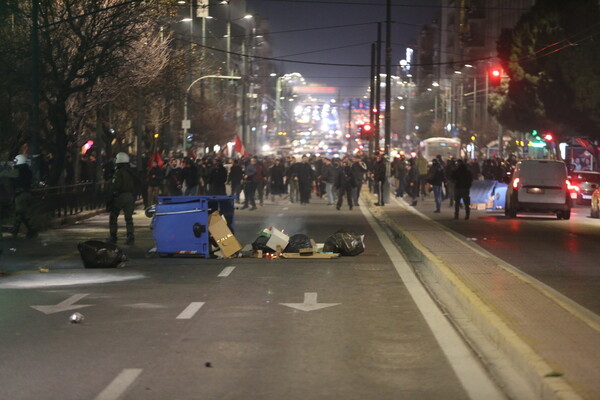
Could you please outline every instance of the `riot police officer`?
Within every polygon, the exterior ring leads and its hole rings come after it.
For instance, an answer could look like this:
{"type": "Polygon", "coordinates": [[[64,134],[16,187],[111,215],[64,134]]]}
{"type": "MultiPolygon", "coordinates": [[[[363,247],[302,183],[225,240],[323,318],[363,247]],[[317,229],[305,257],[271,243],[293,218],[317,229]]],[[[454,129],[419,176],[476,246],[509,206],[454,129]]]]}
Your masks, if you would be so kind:
{"type": "Polygon", "coordinates": [[[22,223],[27,227],[27,238],[35,238],[37,233],[31,222],[31,218],[33,198],[31,191],[33,180],[33,175],[28,163],[25,155],[20,154],[15,157],[14,162],[15,165],[13,170],[1,171],[0,176],[10,178],[13,187],[14,195],[14,202],[15,216],[12,231],[15,238],[18,234],[22,223]]]}
{"type": "Polygon", "coordinates": [[[110,243],[116,243],[118,227],[117,219],[121,211],[123,211],[126,227],[127,236],[125,244],[130,245],[134,245],[134,226],[133,222],[134,202],[134,193],[136,189],[137,175],[130,166],[130,159],[127,153],[121,152],[117,154],[115,159],[116,169],[112,179],[112,195],[110,207],[109,227],[110,235],[107,241],[110,243]]]}

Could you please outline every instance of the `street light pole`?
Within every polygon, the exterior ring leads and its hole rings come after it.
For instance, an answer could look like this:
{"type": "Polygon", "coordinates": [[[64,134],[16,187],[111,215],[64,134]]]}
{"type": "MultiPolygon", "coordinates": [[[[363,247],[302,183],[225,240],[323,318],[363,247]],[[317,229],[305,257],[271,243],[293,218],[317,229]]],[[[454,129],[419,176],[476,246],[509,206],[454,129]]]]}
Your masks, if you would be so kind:
{"type": "Polygon", "coordinates": [[[189,93],[192,87],[198,82],[202,80],[211,78],[216,79],[225,79],[238,80],[242,78],[240,76],[218,75],[207,75],[196,79],[190,84],[186,91],[184,99],[184,118],[182,122],[183,133],[182,148],[185,153],[186,147],[186,142],[188,131],[191,127],[191,122],[188,118],[188,101],[189,93]]]}

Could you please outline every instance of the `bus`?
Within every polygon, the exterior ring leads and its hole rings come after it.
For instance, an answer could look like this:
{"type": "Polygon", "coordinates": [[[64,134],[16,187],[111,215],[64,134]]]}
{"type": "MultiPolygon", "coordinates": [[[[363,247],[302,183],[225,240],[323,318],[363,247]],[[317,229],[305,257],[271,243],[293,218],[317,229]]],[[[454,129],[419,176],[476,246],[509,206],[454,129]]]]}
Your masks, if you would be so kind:
{"type": "Polygon", "coordinates": [[[460,140],[456,138],[438,137],[431,137],[420,142],[420,150],[423,156],[429,161],[433,160],[437,155],[441,155],[443,159],[447,159],[451,157],[458,158],[460,157],[460,140]]]}

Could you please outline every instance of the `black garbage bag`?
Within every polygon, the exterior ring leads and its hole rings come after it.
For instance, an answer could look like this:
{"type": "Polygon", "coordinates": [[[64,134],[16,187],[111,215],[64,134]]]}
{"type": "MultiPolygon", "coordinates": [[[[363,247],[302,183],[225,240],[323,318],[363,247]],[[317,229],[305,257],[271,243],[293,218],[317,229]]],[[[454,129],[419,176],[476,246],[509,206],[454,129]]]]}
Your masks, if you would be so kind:
{"type": "Polygon", "coordinates": [[[307,235],[303,234],[295,234],[289,238],[288,244],[284,250],[285,253],[298,253],[302,249],[312,248],[313,246],[311,243],[310,239],[307,235]]]}
{"type": "Polygon", "coordinates": [[[264,252],[268,252],[273,251],[273,250],[266,246],[267,242],[269,241],[269,237],[264,236],[260,235],[262,236],[258,236],[256,240],[252,243],[252,246],[253,250],[260,250],[264,252]]]}
{"type": "Polygon", "coordinates": [[[123,251],[116,245],[100,241],[90,240],[91,241],[81,242],[77,245],[85,268],[115,268],[127,261],[127,257],[123,251]]]}
{"type": "Polygon", "coordinates": [[[363,236],[351,231],[340,230],[329,237],[324,243],[323,252],[328,252],[339,253],[343,256],[355,256],[364,252],[363,236]]]}

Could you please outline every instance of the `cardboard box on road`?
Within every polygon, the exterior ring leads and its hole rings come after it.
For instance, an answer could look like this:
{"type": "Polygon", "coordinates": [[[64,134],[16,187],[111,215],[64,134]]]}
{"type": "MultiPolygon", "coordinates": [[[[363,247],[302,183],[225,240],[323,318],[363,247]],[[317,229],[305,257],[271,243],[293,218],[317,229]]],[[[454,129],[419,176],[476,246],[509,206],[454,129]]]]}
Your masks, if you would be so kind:
{"type": "Polygon", "coordinates": [[[222,253],[224,258],[229,258],[243,248],[242,247],[229,228],[223,216],[218,211],[214,211],[209,217],[209,224],[208,228],[210,235],[214,238],[222,253]]]}
{"type": "Polygon", "coordinates": [[[278,249],[278,245],[281,249],[285,249],[289,242],[289,236],[285,234],[281,231],[273,227],[271,227],[264,230],[270,233],[270,237],[266,245],[266,246],[275,251],[279,250],[278,249]]]}

